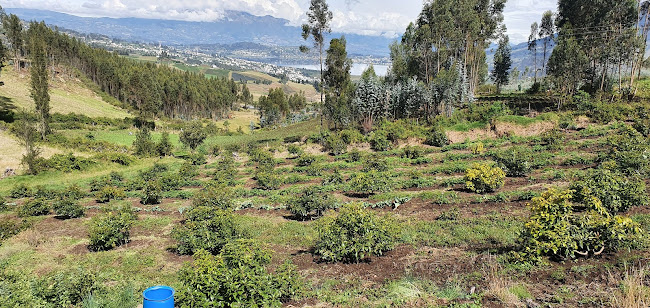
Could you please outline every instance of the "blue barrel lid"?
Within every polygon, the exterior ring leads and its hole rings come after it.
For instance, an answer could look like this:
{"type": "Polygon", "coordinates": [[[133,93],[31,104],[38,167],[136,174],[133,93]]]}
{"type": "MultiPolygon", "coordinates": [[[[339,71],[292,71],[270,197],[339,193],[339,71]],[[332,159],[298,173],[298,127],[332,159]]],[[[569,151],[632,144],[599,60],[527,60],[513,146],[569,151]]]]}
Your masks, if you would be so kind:
{"type": "Polygon", "coordinates": [[[168,286],[153,286],[143,291],[143,296],[145,300],[150,301],[163,302],[168,300],[173,297],[175,293],[174,289],[168,286]],[[159,298],[163,296],[165,298],[159,298]]]}

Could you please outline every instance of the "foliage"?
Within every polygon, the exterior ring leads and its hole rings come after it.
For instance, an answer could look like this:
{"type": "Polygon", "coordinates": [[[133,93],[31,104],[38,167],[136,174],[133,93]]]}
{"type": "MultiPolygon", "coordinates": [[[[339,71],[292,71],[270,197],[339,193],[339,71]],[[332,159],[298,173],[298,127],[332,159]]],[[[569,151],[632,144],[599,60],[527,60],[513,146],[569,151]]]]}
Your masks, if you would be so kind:
{"type": "Polygon", "coordinates": [[[97,192],[95,196],[98,203],[105,203],[110,201],[113,200],[120,200],[125,198],[126,196],[123,189],[118,187],[112,186],[105,186],[97,192]]]}
{"type": "Polygon", "coordinates": [[[63,198],[58,200],[53,204],[53,208],[57,216],[65,218],[77,218],[85,216],[85,210],[83,206],[73,199],[69,198],[63,198]]]}
{"type": "Polygon", "coordinates": [[[19,208],[18,213],[18,217],[40,216],[49,214],[50,206],[46,200],[42,198],[37,198],[35,199],[31,199],[26,202],[19,208]]]}
{"type": "Polygon", "coordinates": [[[473,155],[478,155],[482,154],[485,150],[484,144],[482,142],[478,142],[476,143],[472,143],[474,144],[470,145],[470,149],[473,155]]]}
{"type": "Polygon", "coordinates": [[[134,151],[135,155],[142,156],[151,156],[156,154],[156,145],[153,141],[149,130],[146,126],[142,126],[136,135],[136,138],[133,144],[134,151]]]}
{"type": "Polygon", "coordinates": [[[221,252],[222,248],[228,243],[236,239],[245,238],[249,237],[246,231],[242,228],[236,215],[233,214],[231,210],[224,210],[216,207],[206,206],[194,206],[183,213],[186,219],[182,225],[174,227],[171,236],[179,243],[176,247],[177,252],[181,254],[193,254],[200,250],[204,250],[215,255],[221,252]]]}
{"type": "Polygon", "coordinates": [[[296,166],[301,167],[309,166],[313,164],[313,163],[317,161],[317,159],[315,156],[307,154],[302,154],[296,161],[296,166]]]}
{"type": "Polygon", "coordinates": [[[529,205],[532,213],[520,236],[522,250],[517,256],[523,260],[537,262],[540,256],[549,256],[560,259],[569,258],[574,258],[578,255],[599,254],[606,250],[615,250],[636,241],[641,233],[639,226],[626,217],[610,215],[597,198],[585,201],[586,211],[577,211],[570,201],[573,197],[573,190],[560,191],[556,189],[551,189],[538,197],[533,198],[529,205]]]}
{"type": "Polygon", "coordinates": [[[209,184],[204,188],[196,193],[192,201],[192,205],[195,207],[206,207],[218,209],[223,210],[230,210],[234,209],[234,204],[233,200],[235,196],[232,190],[226,186],[221,184],[209,184]]]}
{"type": "Polygon", "coordinates": [[[199,121],[193,121],[186,125],[180,135],[180,142],[187,146],[194,151],[198,146],[202,144],[205,139],[206,139],[207,135],[204,130],[202,123],[199,121]]]}
{"type": "Polygon", "coordinates": [[[165,131],[161,134],[161,138],[158,144],[156,144],[155,153],[156,151],[157,155],[162,157],[166,156],[170,156],[172,153],[173,146],[169,138],[169,133],[165,131]]]}
{"type": "Polygon", "coordinates": [[[372,149],[376,151],[386,151],[390,149],[393,145],[393,143],[389,140],[386,132],[384,131],[378,130],[374,132],[373,132],[371,136],[369,141],[372,149]]]}
{"type": "Polygon", "coordinates": [[[56,154],[46,160],[42,161],[41,168],[44,169],[51,169],[59,171],[68,172],[75,170],[80,170],[80,171],[88,169],[92,165],[97,163],[91,159],[80,157],[75,156],[71,153],[66,154],[56,154]]]}
{"type": "Polygon", "coordinates": [[[33,189],[26,184],[24,183],[20,183],[12,187],[12,188],[9,194],[10,197],[15,199],[29,197],[33,197],[34,193],[33,189]]]}
{"type": "Polygon", "coordinates": [[[21,164],[27,168],[26,173],[34,175],[40,173],[40,164],[41,160],[39,157],[41,150],[36,143],[39,138],[38,132],[32,123],[28,119],[24,119],[15,122],[12,128],[12,132],[18,137],[20,143],[25,149],[26,153],[22,155],[21,164]]]}
{"type": "Polygon", "coordinates": [[[317,227],[318,237],[314,250],[324,261],[333,262],[359,262],[372,256],[380,256],[394,248],[398,241],[400,230],[398,223],[389,216],[381,217],[371,211],[365,209],[362,204],[357,203],[344,206],[336,217],[328,217],[321,219],[317,227]]]}
{"type": "Polygon", "coordinates": [[[162,199],[162,191],[161,185],[159,181],[146,181],[144,186],[140,203],[148,205],[159,204],[162,199]]]}
{"type": "Polygon", "coordinates": [[[383,158],[380,156],[376,154],[369,154],[364,156],[363,161],[363,165],[361,171],[363,172],[367,172],[373,170],[379,172],[383,172],[388,171],[389,167],[387,161],[383,158]]]}
{"type": "Polygon", "coordinates": [[[510,69],[512,65],[511,54],[511,49],[509,41],[509,37],[506,35],[502,35],[498,42],[498,47],[494,55],[494,68],[491,76],[497,86],[497,93],[500,93],[501,87],[502,85],[506,85],[509,83],[509,79],[510,69]]]}
{"type": "Polygon", "coordinates": [[[254,175],[257,182],[258,187],[267,190],[276,190],[281,186],[283,182],[281,176],[275,171],[268,171],[264,172],[258,172],[254,175]]]}
{"type": "Polygon", "coordinates": [[[449,142],[448,138],[446,134],[442,128],[438,126],[435,126],[427,133],[425,142],[423,143],[430,146],[441,147],[449,144],[449,142]]]}
{"type": "Polygon", "coordinates": [[[500,188],[504,185],[505,173],[500,167],[492,167],[488,164],[480,164],[476,163],[466,170],[464,179],[466,188],[473,192],[479,193],[492,192],[500,188]]]}
{"type": "Polygon", "coordinates": [[[550,151],[551,150],[557,150],[561,148],[566,137],[564,133],[563,133],[557,128],[555,128],[551,130],[546,132],[541,135],[541,139],[550,151]]]}
{"type": "Polygon", "coordinates": [[[295,156],[301,156],[304,152],[300,146],[295,144],[292,144],[287,147],[287,149],[288,153],[295,156]]]}
{"type": "Polygon", "coordinates": [[[81,304],[84,299],[92,293],[100,288],[96,275],[83,268],[76,268],[53,274],[37,280],[33,283],[33,294],[44,301],[57,307],[70,307],[81,304]]]}
{"type": "Polygon", "coordinates": [[[333,155],[337,156],[343,154],[347,151],[347,145],[344,141],[339,135],[335,134],[331,134],[325,138],[324,143],[324,149],[329,152],[333,155]]]}
{"type": "Polygon", "coordinates": [[[261,96],[258,103],[258,107],[260,115],[260,125],[262,128],[279,124],[289,114],[290,110],[289,102],[283,88],[276,88],[272,89],[269,89],[268,96],[261,96]]]}
{"type": "Polygon", "coordinates": [[[391,190],[393,185],[393,180],[384,173],[379,172],[372,170],[367,172],[353,173],[350,177],[348,181],[350,187],[354,193],[364,195],[370,195],[376,193],[387,192],[391,190]]]}
{"type": "Polygon", "coordinates": [[[262,248],[258,242],[251,240],[238,240],[227,244],[220,255],[214,257],[204,250],[199,250],[195,255],[193,264],[187,263],[179,272],[179,280],[183,286],[178,290],[177,303],[178,307],[276,307],[289,300],[300,292],[302,282],[298,275],[296,268],[289,260],[285,262],[277,268],[274,274],[269,273],[266,267],[271,261],[271,252],[262,248]]]}
{"type": "Polygon", "coordinates": [[[601,202],[603,207],[609,214],[614,215],[620,212],[624,212],[632,207],[639,206],[644,206],[648,204],[648,199],[645,182],[639,179],[631,178],[627,177],[619,172],[611,169],[606,166],[602,166],[599,169],[591,170],[585,175],[581,181],[575,182],[571,185],[571,189],[574,191],[572,200],[575,202],[586,203],[595,198],[601,202]]]}
{"type": "Polygon", "coordinates": [[[606,155],[606,159],[610,159],[616,163],[619,170],[629,175],[645,175],[650,173],[650,143],[642,135],[632,128],[626,125],[619,134],[610,137],[606,140],[611,146],[610,150],[606,155]]]}
{"type": "Polygon", "coordinates": [[[403,147],[401,157],[407,158],[410,159],[417,159],[422,157],[425,155],[424,150],[423,148],[414,146],[408,146],[404,148],[403,147]]]}
{"type": "Polygon", "coordinates": [[[45,140],[46,135],[50,133],[50,104],[48,68],[49,63],[47,38],[46,37],[47,27],[44,22],[39,22],[32,21],[27,32],[29,39],[29,47],[31,62],[30,72],[31,82],[30,96],[34,101],[38,119],[38,129],[41,134],[41,139],[45,140]]]}
{"type": "Polygon", "coordinates": [[[91,219],[89,229],[88,229],[90,241],[89,248],[94,251],[102,251],[112,249],[128,242],[130,234],[130,229],[133,223],[134,217],[133,213],[127,210],[121,210],[117,212],[110,212],[96,216],[91,219]]]}
{"type": "Polygon", "coordinates": [[[298,196],[296,198],[292,198],[286,205],[287,209],[296,217],[301,220],[311,219],[319,217],[327,210],[335,207],[336,200],[328,193],[321,192],[317,187],[311,186],[306,189],[298,196]]]}
{"type": "Polygon", "coordinates": [[[351,106],[351,102],[354,96],[354,87],[352,83],[350,73],[352,62],[347,56],[346,45],[346,40],[343,35],[340,39],[332,39],[327,50],[327,56],[325,60],[326,69],[323,74],[323,78],[325,94],[325,100],[323,114],[330,122],[334,123],[335,130],[346,127],[350,124],[352,115],[351,106]]]}
{"type": "Polygon", "coordinates": [[[530,173],[533,167],[533,153],[529,148],[522,146],[513,146],[505,150],[500,151],[494,154],[493,158],[508,176],[515,177],[525,176],[530,173]]]}

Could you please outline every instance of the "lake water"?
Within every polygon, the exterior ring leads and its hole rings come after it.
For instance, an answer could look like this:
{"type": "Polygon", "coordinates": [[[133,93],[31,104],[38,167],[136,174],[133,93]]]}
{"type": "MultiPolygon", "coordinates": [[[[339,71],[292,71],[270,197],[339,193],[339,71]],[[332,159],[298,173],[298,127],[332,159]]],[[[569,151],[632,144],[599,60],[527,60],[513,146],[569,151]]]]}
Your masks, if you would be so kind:
{"type": "MultiPolygon", "coordinates": [[[[361,63],[353,63],[351,70],[351,75],[360,76],[365,69],[369,66],[369,64],[361,63]]],[[[276,64],[280,66],[299,68],[302,69],[316,70],[320,70],[320,66],[316,64],[312,65],[288,64],[276,64]]],[[[375,72],[379,76],[385,76],[389,67],[388,65],[379,65],[373,64],[375,72]]]]}

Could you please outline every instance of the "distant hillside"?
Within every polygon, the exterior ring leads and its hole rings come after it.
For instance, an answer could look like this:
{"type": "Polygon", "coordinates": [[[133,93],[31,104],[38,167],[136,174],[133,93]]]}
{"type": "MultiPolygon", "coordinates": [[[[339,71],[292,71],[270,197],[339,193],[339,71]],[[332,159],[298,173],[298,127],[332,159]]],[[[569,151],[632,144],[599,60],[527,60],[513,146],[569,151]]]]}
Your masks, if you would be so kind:
{"type": "MultiPolygon", "coordinates": [[[[305,43],[301,37],[301,28],[289,25],[287,20],[268,16],[255,16],[244,12],[234,11],[227,11],[224,19],[214,22],[195,22],[134,18],[100,18],[82,17],[50,11],[28,9],[6,8],[7,13],[17,14],[22,20],[43,20],[48,24],[84,33],[95,33],[126,40],[165,44],[168,45],[222,44],[251,43],[274,46],[298,46],[305,43]]],[[[389,44],[394,40],[380,36],[368,36],[352,34],[345,34],[348,44],[348,53],[362,55],[385,56],[389,54],[389,44]]],[[[330,37],[339,37],[342,33],[332,33],[330,37]]]]}

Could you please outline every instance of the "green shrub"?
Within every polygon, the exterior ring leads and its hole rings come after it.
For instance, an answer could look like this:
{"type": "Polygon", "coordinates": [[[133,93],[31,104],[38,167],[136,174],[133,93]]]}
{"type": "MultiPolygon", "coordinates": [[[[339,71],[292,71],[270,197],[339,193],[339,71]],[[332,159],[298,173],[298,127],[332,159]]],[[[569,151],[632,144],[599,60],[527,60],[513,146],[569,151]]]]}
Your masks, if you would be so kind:
{"type": "Polygon", "coordinates": [[[346,161],[350,163],[357,162],[361,161],[361,160],[363,156],[362,152],[356,149],[353,149],[349,151],[347,155],[346,161]]]}
{"type": "Polygon", "coordinates": [[[234,209],[235,205],[233,201],[235,196],[232,190],[224,185],[220,184],[210,184],[195,194],[192,203],[193,207],[207,207],[224,210],[230,210],[234,209]]]}
{"type": "Polygon", "coordinates": [[[560,130],[557,128],[555,128],[542,134],[541,137],[542,142],[544,143],[549,150],[557,150],[561,148],[563,144],[566,137],[564,133],[560,130]]]}
{"type": "MultiPolygon", "coordinates": [[[[29,228],[30,224],[25,222],[24,220],[19,222],[18,220],[8,218],[0,219],[0,244],[1,246],[3,241],[19,233],[23,230],[29,228]]],[[[2,277],[1,266],[0,267],[0,281],[2,281],[2,277]]],[[[2,298],[0,294],[0,299],[2,298]]]]}
{"type": "Polygon", "coordinates": [[[119,200],[123,199],[127,196],[126,195],[123,189],[117,187],[111,186],[105,186],[105,187],[98,191],[95,196],[96,197],[96,201],[100,203],[104,203],[108,202],[112,200],[119,200]]]}
{"type": "Polygon", "coordinates": [[[301,167],[309,166],[310,165],[317,161],[317,159],[315,156],[306,154],[302,154],[296,161],[296,166],[301,167]]]}
{"type": "Polygon", "coordinates": [[[191,153],[184,157],[184,159],[185,159],[193,165],[197,166],[206,164],[207,160],[206,156],[202,153],[197,152],[195,153],[191,153]]]}
{"type": "Polygon", "coordinates": [[[54,190],[46,187],[42,185],[37,185],[35,188],[34,197],[37,198],[49,199],[53,199],[57,197],[57,192],[54,190]]]}
{"type": "Polygon", "coordinates": [[[161,184],[157,181],[149,181],[145,183],[142,194],[140,202],[143,204],[148,205],[159,204],[162,199],[162,191],[161,184]]]}
{"type": "Polygon", "coordinates": [[[288,153],[295,156],[301,156],[304,152],[302,148],[298,145],[294,144],[290,144],[287,148],[288,153]]]}
{"type": "Polygon", "coordinates": [[[93,292],[100,289],[100,284],[96,276],[83,268],[78,268],[56,273],[37,280],[33,284],[33,294],[44,301],[57,307],[72,307],[80,304],[93,292]]]}
{"type": "Polygon", "coordinates": [[[333,185],[342,184],[344,181],[343,176],[338,169],[336,169],[330,174],[328,174],[323,178],[322,185],[326,186],[327,185],[333,185]]]}
{"type": "Polygon", "coordinates": [[[425,154],[424,149],[420,147],[408,146],[404,148],[403,148],[401,156],[403,158],[414,159],[418,159],[424,156],[425,154]]]}
{"type": "Polygon", "coordinates": [[[50,205],[45,199],[41,198],[37,198],[35,199],[31,199],[26,202],[19,208],[18,212],[18,216],[21,217],[40,216],[49,214],[50,209],[50,205]]]}
{"type": "Polygon", "coordinates": [[[34,192],[31,187],[30,187],[24,183],[20,183],[20,184],[15,185],[11,190],[9,194],[11,198],[17,199],[20,198],[32,197],[34,196],[34,192]]]}
{"type": "Polygon", "coordinates": [[[105,214],[95,216],[91,220],[89,228],[89,235],[90,239],[89,248],[94,251],[102,251],[112,249],[128,242],[129,241],[130,231],[134,218],[133,214],[123,210],[118,212],[109,212],[105,214]]]}
{"type": "Polygon", "coordinates": [[[207,137],[204,127],[200,121],[193,121],[188,123],[187,123],[180,135],[180,142],[189,147],[193,151],[200,145],[202,144],[207,137]]]}
{"type": "Polygon", "coordinates": [[[225,210],[214,207],[204,206],[194,206],[183,213],[186,219],[182,225],[174,227],[171,235],[178,243],[176,249],[179,254],[193,254],[200,250],[205,250],[213,254],[218,254],[226,244],[233,240],[250,237],[240,225],[238,217],[229,210],[225,210]]]}
{"type": "Polygon", "coordinates": [[[557,259],[574,258],[580,255],[597,255],[605,251],[615,250],[637,242],[642,231],[639,226],[627,217],[610,215],[597,198],[592,198],[583,205],[587,210],[576,210],[571,202],[573,190],[560,191],[553,188],[538,197],[533,198],[529,205],[532,213],[520,236],[521,251],[515,255],[519,261],[536,263],[540,261],[540,256],[549,256],[557,259]]]}
{"type": "Polygon", "coordinates": [[[525,176],[531,172],[533,167],[533,154],[530,149],[522,146],[513,146],[505,150],[498,152],[492,156],[493,158],[508,176],[514,177],[525,176]]]}
{"type": "Polygon", "coordinates": [[[315,253],[321,256],[322,260],[329,262],[358,262],[373,256],[380,256],[394,248],[398,241],[400,230],[398,223],[389,216],[381,217],[371,211],[365,209],[362,204],[357,203],[344,206],[336,217],[327,217],[322,219],[317,226],[318,236],[314,249],[315,253]]]}
{"type": "Polygon", "coordinates": [[[136,134],[136,138],[133,144],[133,151],[135,155],[142,156],[150,156],[156,154],[156,145],[153,141],[150,132],[148,128],[143,126],[136,134]]]}
{"type": "Polygon", "coordinates": [[[323,145],[324,149],[330,153],[331,154],[337,156],[343,154],[347,151],[347,145],[343,140],[342,138],[335,134],[331,134],[331,135],[324,139],[323,145]]]}
{"type": "Polygon", "coordinates": [[[57,216],[64,218],[77,218],[85,216],[85,211],[84,207],[79,204],[78,202],[73,199],[69,198],[63,198],[54,202],[53,207],[55,212],[57,216]]]}
{"type": "Polygon", "coordinates": [[[182,181],[186,182],[194,178],[199,175],[199,172],[197,166],[192,164],[188,162],[184,162],[181,166],[178,172],[178,175],[182,181]]]}
{"type": "Polygon", "coordinates": [[[464,179],[466,184],[465,185],[468,190],[478,193],[493,192],[500,188],[504,185],[505,173],[501,168],[491,166],[487,164],[480,164],[476,163],[466,170],[464,179]]]}
{"type": "Polygon", "coordinates": [[[187,263],[179,272],[179,279],[182,285],[177,294],[177,306],[182,307],[279,307],[300,293],[303,283],[298,275],[296,268],[290,261],[286,261],[276,269],[273,275],[265,268],[271,262],[271,252],[262,248],[258,242],[250,240],[238,240],[226,245],[221,255],[213,256],[202,249],[195,254],[193,263],[187,263]]]}
{"type": "Polygon", "coordinates": [[[392,148],[393,144],[392,143],[389,139],[388,140],[387,133],[384,131],[379,130],[374,132],[373,133],[369,141],[370,141],[371,148],[376,151],[386,151],[392,148]]]}
{"type": "Polygon", "coordinates": [[[425,138],[424,144],[431,146],[440,147],[442,147],[449,144],[449,142],[448,138],[446,134],[442,128],[438,126],[434,126],[426,135],[426,140],[425,138]]]}
{"type": "Polygon", "coordinates": [[[339,135],[343,142],[348,145],[358,143],[363,141],[364,137],[358,130],[354,129],[346,129],[339,132],[339,135]]]}
{"type": "Polygon", "coordinates": [[[393,184],[392,178],[388,177],[385,173],[382,173],[372,170],[368,172],[353,173],[348,181],[350,187],[354,193],[362,195],[369,195],[377,193],[388,192],[392,190],[393,184]]]}
{"type": "Polygon", "coordinates": [[[634,129],[626,125],[619,134],[610,137],[606,140],[611,146],[610,151],[605,155],[605,159],[613,160],[617,164],[617,168],[628,175],[647,175],[650,171],[650,147],[650,142],[634,129]]]}
{"type": "Polygon", "coordinates": [[[282,179],[278,173],[274,171],[267,172],[257,172],[255,176],[256,181],[259,188],[266,190],[275,190],[280,188],[283,183],[282,179]]]}
{"type": "Polygon", "coordinates": [[[155,147],[155,151],[159,156],[163,157],[167,156],[171,156],[173,148],[173,146],[169,138],[169,133],[167,132],[163,132],[161,136],[161,140],[157,143],[155,147]]]}
{"type": "Polygon", "coordinates": [[[121,153],[112,152],[108,153],[103,153],[96,156],[99,159],[107,160],[108,161],[119,164],[123,166],[128,166],[132,164],[135,160],[136,159],[132,156],[127,154],[121,153]]]}
{"type": "Polygon", "coordinates": [[[570,188],[574,191],[573,196],[573,201],[582,203],[586,203],[592,198],[597,198],[601,202],[603,207],[611,214],[614,215],[620,212],[624,212],[635,206],[644,206],[648,204],[648,199],[645,182],[639,179],[629,178],[619,172],[607,168],[607,165],[597,169],[591,170],[584,176],[582,180],[572,184],[570,188]]]}
{"type": "Polygon", "coordinates": [[[76,170],[86,170],[92,165],[96,163],[94,160],[86,158],[74,156],[71,152],[67,154],[56,154],[44,161],[44,168],[60,171],[66,172],[70,172],[76,170]]]}
{"type": "Polygon", "coordinates": [[[474,155],[478,155],[482,154],[485,150],[484,145],[482,142],[477,142],[470,145],[470,150],[474,155]]]}
{"type": "Polygon", "coordinates": [[[68,186],[62,191],[58,194],[60,199],[61,198],[66,198],[74,200],[78,200],[86,196],[88,194],[82,190],[78,185],[74,184],[72,185],[68,186]]]}
{"type": "Polygon", "coordinates": [[[286,205],[287,209],[298,219],[303,220],[316,218],[322,216],[326,210],[334,208],[336,204],[336,200],[331,195],[327,193],[320,192],[317,187],[311,186],[306,189],[297,197],[290,200],[286,205]]]}
{"type": "Polygon", "coordinates": [[[636,118],[633,127],[635,129],[641,134],[646,137],[650,137],[650,119],[648,118],[636,118]]]}
{"type": "Polygon", "coordinates": [[[362,172],[367,172],[372,170],[376,171],[381,172],[387,171],[389,169],[387,161],[379,156],[380,155],[373,154],[369,154],[364,157],[363,162],[362,172]]]}

